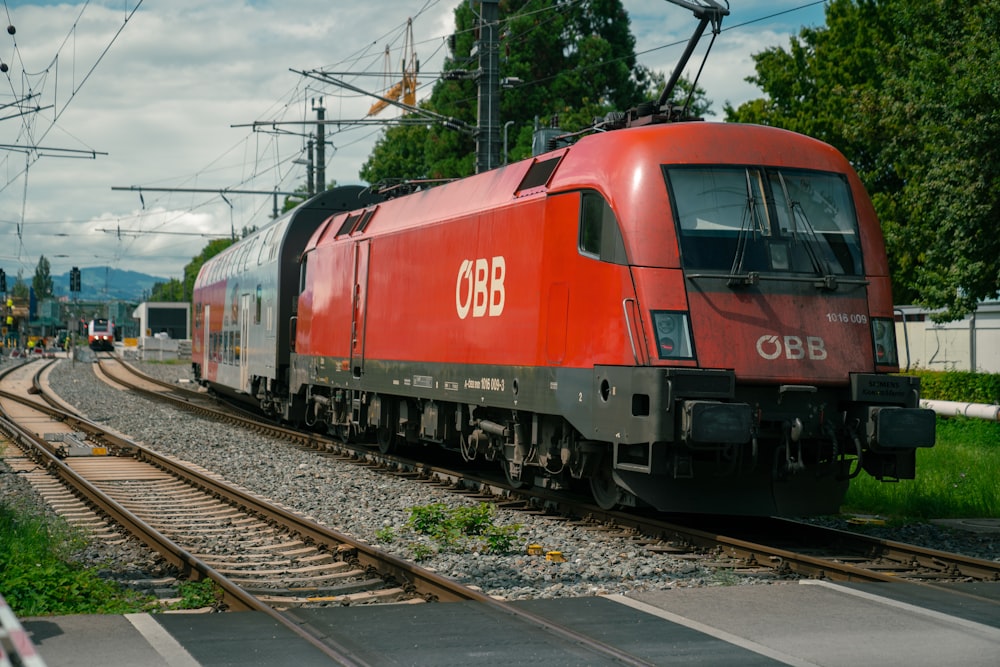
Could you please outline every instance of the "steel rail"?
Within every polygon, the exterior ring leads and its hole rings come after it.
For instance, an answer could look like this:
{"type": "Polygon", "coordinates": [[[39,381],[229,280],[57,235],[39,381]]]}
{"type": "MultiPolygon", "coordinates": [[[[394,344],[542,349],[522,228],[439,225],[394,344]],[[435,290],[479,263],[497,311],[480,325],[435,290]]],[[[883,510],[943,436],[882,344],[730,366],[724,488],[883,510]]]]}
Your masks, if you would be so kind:
{"type": "MultiPolygon", "coordinates": [[[[222,591],[223,601],[232,611],[260,611],[340,665],[364,665],[354,655],[342,647],[334,646],[329,638],[320,638],[302,628],[300,624],[247,593],[241,587],[168,538],[98,489],[60,460],[44,440],[23,429],[5,416],[0,414],[0,428],[31,455],[40,459],[40,464],[80,495],[90,504],[108,516],[180,570],[183,575],[195,580],[210,579],[222,591]]],[[[30,401],[9,392],[0,390],[0,396],[37,408],[46,415],[52,409],[30,401]]]]}
{"type": "MultiPolygon", "coordinates": [[[[377,560],[390,566],[391,573],[400,580],[423,587],[440,588],[432,595],[439,601],[473,601],[491,607],[494,611],[542,628],[555,636],[626,665],[646,665],[650,664],[622,650],[549,620],[532,612],[514,606],[383,552],[345,535],[278,507],[258,507],[259,500],[252,496],[246,496],[234,488],[250,510],[268,516],[280,516],[282,522],[295,522],[295,530],[308,540],[320,541],[331,533],[356,550],[359,563],[370,564],[377,560]],[[461,593],[457,596],[455,587],[459,587],[461,593]]],[[[235,421],[244,422],[251,428],[268,431],[323,450],[341,445],[331,440],[319,438],[293,430],[236,416],[235,421]]],[[[222,496],[229,495],[228,485],[192,469],[192,474],[198,478],[198,484],[222,496]]],[[[137,444],[139,457],[169,471],[178,464],[137,444]]],[[[220,416],[218,411],[205,409],[169,395],[137,388],[141,393],[164,399],[185,408],[220,416]]],[[[147,375],[123,362],[123,367],[146,380],[147,375]]],[[[132,388],[132,384],[116,375],[115,380],[132,388]]],[[[357,450],[349,449],[350,453],[357,454],[357,450]]],[[[154,378],[148,378],[151,382],[158,383],[154,378]]]]}
{"type": "MultiPolygon", "coordinates": [[[[631,528],[651,536],[673,535],[678,539],[705,549],[719,549],[729,557],[742,559],[750,566],[768,567],[804,576],[850,582],[903,582],[931,586],[935,585],[924,581],[914,581],[889,573],[766,545],[752,541],[649,517],[617,511],[605,511],[592,504],[540,489],[516,490],[500,482],[467,472],[460,472],[402,460],[312,434],[306,434],[272,424],[250,421],[251,428],[268,430],[275,434],[324,451],[335,451],[376,463],[408,469],[425,478],[448,480],[456,488],[482,493],[486,497],[495,497],[505,494],[516,495],[564,515],[587,516],[595,523],[610,523],[631,528]]],[[[877,550],[883,558],[900,562],[912,562],[928,568],[988,581],[1000,580],[1000,565],[988,561],[861,535],[797,522],[804,530],[807,525],[813,535],[825,533],[827,539],[838,536],[843,543],[850,539],[860,553],[877,550]]],[[[123,367],[145,379],[141,372],[122,362],[123,367]]],[[[207,410],[214,415],[218,413],[214,410],[207,410]]]]}
{"type": "MultiPolygon", "coordinates": [[[[119,450],[171,473],[179,472],[197,486],[241,506],[246,510],[280,522],[307,540],[327,544],[331,541],[342,543],[353,549],[358,562],[378,569],[425,592],[425,599],[443,601],[474,601],[489,607],[496,613],[514,618],[542,629],[557,638],[626,665],[646,665],[650,664],[627,652],[549,620],[532,612],[514,606],[425,569],[373,548],[350,537],[280,508],[274,507],[223,482],[164,457],[141,445],[105,432],[101,427],[83,418],[53,407],[47,407],[28,401],[31,406],[47,413],[63,415],[82,430],[103,432],[102,438],[119,450]]],[[[259,608],[342,664],[365,664],[358,657],[326,636],[321,640],[309,633],[307,627],[292,614],[276,611],[265,605],[259,608]]],[[[225,577],[188,553],[185,564],[204,566],[206,572],[228,581],[225,577]]],[[[27,400],[0,390],[1,394],[23,403],[27,400]]],[[[258,603],[256,599],[243,592],[249,604],[258,603]]],[[[35,378],[36,388],[39,384],[40,371],[35,378]]],[[[108,498],[110,506],[118,506],[116,502],[108,498]]],[[[184,400],[184,407],[195,408],[184,400]]],[[[261,427],[261,423],[254,423],[251,427],[261,427]]]]}

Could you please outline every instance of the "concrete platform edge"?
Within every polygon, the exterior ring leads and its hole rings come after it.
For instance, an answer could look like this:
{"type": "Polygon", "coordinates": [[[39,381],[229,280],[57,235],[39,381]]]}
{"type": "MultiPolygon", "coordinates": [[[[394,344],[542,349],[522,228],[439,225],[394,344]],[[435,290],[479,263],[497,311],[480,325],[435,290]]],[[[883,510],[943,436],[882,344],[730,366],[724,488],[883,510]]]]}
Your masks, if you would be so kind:
{"type": "Polygon", "coordinates": [[[984,639],[1000,642],[1000,631],[996,628],[963,618],[895,600],[875,594],[839,585],[833,582],[818,580],[800,580],[799,585],[805,585],[820,586],[880,604],[897,608],[913,614],[920,615],[974,632],[982,635],[984,639]]]}
{"type": "Polygon", "coordinates": [[[801,659],[753,642],[741,637],[670,612],[641,601],[630,598],[624,595],[614,594],[601,596],[612,601],[619,603],[645,613],[688,628],[788,665],[796,667],[822,667],[812,662],[801,659]]]}
{"type": "Polygon", "coordinates": [[[194,659],[188,651],[149,614],[141,613],[123,615],[129,622],[164,660],[171,667],[199,667],[200,663],[194,659]]]}

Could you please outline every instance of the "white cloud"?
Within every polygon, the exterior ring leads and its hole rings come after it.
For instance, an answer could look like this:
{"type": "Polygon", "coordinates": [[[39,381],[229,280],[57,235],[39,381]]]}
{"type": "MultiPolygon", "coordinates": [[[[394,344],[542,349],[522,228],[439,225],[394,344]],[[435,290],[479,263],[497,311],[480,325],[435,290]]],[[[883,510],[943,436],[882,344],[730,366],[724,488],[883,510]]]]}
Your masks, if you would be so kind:
{"type": "MultiPolygon", "coordinates": [[[[183,266],[206,244],[206,238],[179,233],[222,235],[267,221],[273,204],[270,196],[228,195],[232,208],[216,194],[143,191],[143,203],[137,193],[111,190],[120,186],[292,190],[305,180],[304,168],[291,162],[302,154],[303,138],[231,126],[263,121],[314,121],[310,100],[322,97],[328,119],[355,119],[363,116],[372,100],[304,78],[290,71],[322,68],[346,72],[381,73],[386,43],[393,44],[396,63],[407,17],[412,17],[422,73],[438,72],[457,0],[385,0],[363,3],[262,0],[147,0],[122,28],[136,1],[92,2],[81,12],[82,5],[6,0],[15,36],[0,32],[0,59],[10,67],[0,84],[0,118],[10,114],[21,97],[35,92],[34,104],[54,107],[20,118],[0,119],[0,143],[103,152],[91,160],[31,156],[25,185],[25,153],[0,149],[0,266],[13,276],[20,267],[30,277],[41,254],[49,258],[54,274],[80,267],[109,265],[165,277],[179,277],[183,266]]],[[[726,100],[735,104],[760,94],[742,79],[753,72],[752,54],[770,46],[785,46],[800,25],[822,23],[822,6],[818,5],[720,34],[701,78],[718,111],[726,100]]],[[[689,11],[660,0],[623,0],[632,21],[641,63],[669,73],[697,23],[689,11]]],[[[378,128],[328,129],[327,179],[353,184],[379,132],[378,128]]],[[[735,1],[723,28],[807,3],[735,1]]],[[[370,76],[351,79],[363,88],[377,88],[382,78],[370,76]]],[[[311,126],[282,125],[285,132],[309,132],[311,126]]],[[[691,62],[698,66],[706,39],[691,62]]]]}

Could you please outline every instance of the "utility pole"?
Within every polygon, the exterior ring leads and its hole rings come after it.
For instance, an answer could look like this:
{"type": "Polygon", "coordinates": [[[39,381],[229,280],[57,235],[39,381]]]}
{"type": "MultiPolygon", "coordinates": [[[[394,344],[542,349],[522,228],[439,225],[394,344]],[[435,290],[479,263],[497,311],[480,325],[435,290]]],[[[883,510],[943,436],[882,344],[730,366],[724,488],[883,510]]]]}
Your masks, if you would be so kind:
{"type": "Polygon", "coordinates": [[[318,107],[315,99],[312,100],[312,105],[317,114],[317,127],[316,160],[315,170],[316,180],[316,193],[321,193],[326,190],[325,173],[325,109],[323,106],[323,98],[319,98],[319,102],[318,107]]]}
{"type": "Polygon", "coordinates": [[[307,157],[305,160],[301,159],[292,160],[294,164],[301,164],[306,166],[307,176],[307,192],[310,197],[314,196],[316,192],[314,177],[314,143],[313,135],[310,134],[307,143],[307,157]]]}
{"type": "Polygon", "coordinates": [[[499,54],[499,46],[497,37],[499,0],[481,0],[480,29],[480,38],[478,44],[479,81],[478,112],[478,130],[476,135],[477,149],[476,173],[481,173],[499,166],[500,143],[499,54]]]}
{"type": "Polygon", "coordinates": [[[316,194],[314,171],[314,141],[311,136],[307,143],[307,187],[309,195],[312,196],[316,194]]]}

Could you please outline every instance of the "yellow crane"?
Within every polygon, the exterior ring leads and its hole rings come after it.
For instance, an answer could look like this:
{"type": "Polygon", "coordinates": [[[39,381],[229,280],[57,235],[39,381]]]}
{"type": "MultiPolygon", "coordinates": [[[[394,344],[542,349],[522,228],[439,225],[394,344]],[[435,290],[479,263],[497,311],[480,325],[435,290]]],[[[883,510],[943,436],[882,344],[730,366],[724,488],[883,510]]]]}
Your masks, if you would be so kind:
{"type": "MultiPolygon", "coordinates": [[[[412,17],[407,22],[407,26],[403,44],[402,79],[390,87],[388,85],[391,67],[391,60],[390,49],[386,45],[385,56],[386,80],[387,88],[383,97],[389,100],[399,101],[402,96],[402,102],[409,106],[416,106],[416,90],[419,65],[413,40],[412,25],[412,17]]],[[[368,116],[374,116],[388,106],[389,102],[379,99],[371,106],[368,112],[368,116]]]]}

